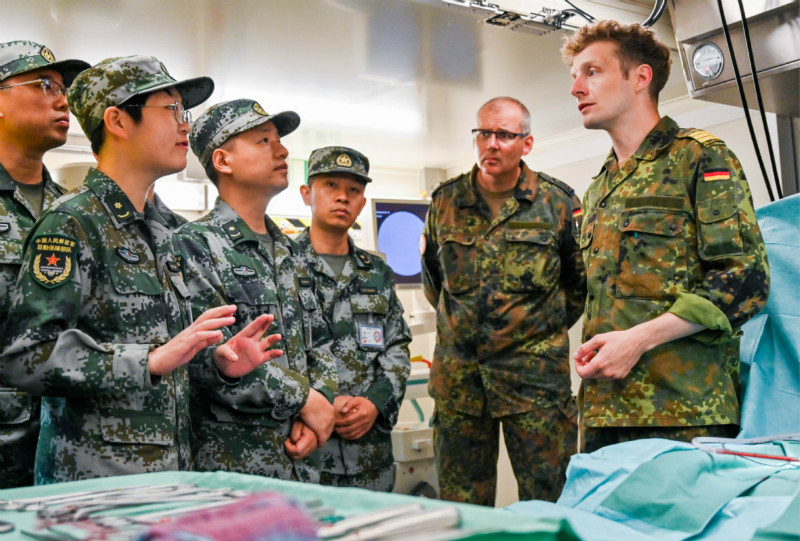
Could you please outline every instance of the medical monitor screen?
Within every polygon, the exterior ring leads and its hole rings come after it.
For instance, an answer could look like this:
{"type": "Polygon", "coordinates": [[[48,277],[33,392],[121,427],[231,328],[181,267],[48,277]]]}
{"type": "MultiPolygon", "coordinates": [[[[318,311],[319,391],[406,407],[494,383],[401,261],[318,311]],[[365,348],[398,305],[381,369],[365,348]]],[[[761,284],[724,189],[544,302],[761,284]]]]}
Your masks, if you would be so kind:
{"type": "Polygon", "coordinates": [[[429,203],[421,201],[383,200],[375,199],[373,203],[373,207],[375,220],[376,244],[378,251],[385,254],[387,263],[392,268],[397,285],[418,285],[422,284],[421,262],[419,251],[419,240],[423,230],[429,203]]]}

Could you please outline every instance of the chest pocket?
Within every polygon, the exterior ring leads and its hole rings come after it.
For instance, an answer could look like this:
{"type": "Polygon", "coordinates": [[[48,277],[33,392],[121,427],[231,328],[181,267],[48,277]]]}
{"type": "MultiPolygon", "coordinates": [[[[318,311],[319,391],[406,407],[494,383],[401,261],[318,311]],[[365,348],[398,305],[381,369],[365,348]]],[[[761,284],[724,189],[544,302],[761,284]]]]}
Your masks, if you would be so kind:
{"type": "Polygon", "coordinates": [[[738,207],[735,201],[731,199],[701,201],[697,204],[697,210],[700,233],[700,255],[705,259],[712,259],[725,256],[743,254],[743,244],[739,228],[739,220],[738,207]]]}
{"type": "Polygon", "coordinates": [[[674,299],[685,284],[687,272],[684,233],[684,225],[686,217],[683,213],[664,209],[654,209],[624,211],[620,220],[620,246],[618,260],[618,276],[616,286],[617,297],[629,297],[659,299],[674,299]]]}
{"type": "Polygon", "coordinates": [[[0,238],[0,264],[12,264],[17,265],[21,264],[23,245],[23,241],[18,239],[0,238]]]}
{"type": "MultiPolygon", "coordinates": [[[[257,279],[243,279],[237,280],[228,286],[228,292],[231,301],[238,307],[234,315],[238,324],[244,326],[263,314],[272,314],[278,320],[279,303],[277,293],[270,283],[263,276],[257,279]]],[[[273,324],[269,332],[277,332],[273,324]]]]}
{"type": "Polygon", "coordinates": [[[544,291],[557,283],[560,272],[560,261],[557,255],[554,233],[550,224],[544,223],[535,223],[531,229],[507,229],[504,236],[505,244],[503,285],[505,290],[517,292],[527,292],[544,291]]]}
{"type": "Polygon", "coordinates": [[[592,245],[594,234],[596,219],[586,224],[581,228],[580,239],[580,248],[585,257],[585,251],[592,245]]]}
{"type": "Polygon", "coordinates": [[[389,308],[389,300],[385,295],[359,293],[351,296],[350,301],[355,327],[355,338],[361,350],[368,351],[385,351],[385,323],[389,308]]]}
{"type": "Polygon", "coordinates": [[[444,287],[452,294],[464,293],[476,287],[480,282],[480,277],[477,271],[477,255],[475,251],[475,245],[476,237],[456,233],[454,234],[443,235],[441,245],[441,260],[444,277],[444,287]]]}
{"type": "Polygon", "coordinates": [[[175,424],[162,413],[152,412],[110,409],[104,411],[100,419],[102,436],[106,442],[128,444],[146,444],[168,446],[174,443],[175,424]]]}

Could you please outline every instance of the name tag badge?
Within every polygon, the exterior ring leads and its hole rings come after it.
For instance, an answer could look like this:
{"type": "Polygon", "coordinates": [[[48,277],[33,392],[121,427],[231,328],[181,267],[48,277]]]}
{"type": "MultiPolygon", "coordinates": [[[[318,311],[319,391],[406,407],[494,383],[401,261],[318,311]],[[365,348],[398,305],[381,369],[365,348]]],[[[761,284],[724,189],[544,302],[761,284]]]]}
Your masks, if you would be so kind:
{"type": "Polygon", "coordinates": [[[366,325],[360,325],[359,330],[360,341],[359,342],[362,349],[375,349],[384,350],[384,335],[382,326],[366,325]]]}

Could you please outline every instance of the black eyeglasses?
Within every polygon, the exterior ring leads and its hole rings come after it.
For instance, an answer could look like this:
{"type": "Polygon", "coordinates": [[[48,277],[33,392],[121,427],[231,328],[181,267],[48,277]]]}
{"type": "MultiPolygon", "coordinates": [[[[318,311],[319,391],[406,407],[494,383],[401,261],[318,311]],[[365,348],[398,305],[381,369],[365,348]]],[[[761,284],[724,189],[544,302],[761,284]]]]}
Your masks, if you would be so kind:
{"type": "Polygon", "coordinates": [[[35,80],[3,86],[0,86],[0,89],[6,89],[14,87],[35,84],[40,85],[46,97],[52,95],[53,97],[57,97],[61,95],[66,95],[67,88],[59,83],[49,79],[37,79],[35,80]]]}
{"type": "Polygon", "coordinates": [[[145,104],[123,104],[123,107],[155,107],[171,109],[174,111],[175,118],[179,125],[186,123],[192,124],[192,115],[190,111],[185,109],[181,102],[176,101],[176,102],[169,104],[153,104],[149,105],[145,104]]]}
{"type": "Polygon", "coordinates": [[[494,134],[498,141],[506,143],[510,142],[517,138],[522,138],[527,136],[527,133],[517,133],[506,131],[496,131],[484,129],[472,129],[471,132],[474,136],[484,141],[488,141],[494,134]]]}

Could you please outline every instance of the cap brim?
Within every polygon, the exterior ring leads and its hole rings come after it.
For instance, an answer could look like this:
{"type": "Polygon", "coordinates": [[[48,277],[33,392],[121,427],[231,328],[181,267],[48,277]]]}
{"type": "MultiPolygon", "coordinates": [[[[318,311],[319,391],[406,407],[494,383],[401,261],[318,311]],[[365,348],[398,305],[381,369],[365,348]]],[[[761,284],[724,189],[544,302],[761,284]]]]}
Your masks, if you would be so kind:
{"type": "Polygon", "coordinates": [[[271,121],[276,127],[280,136],[283,137],[293,132],[299,127],[300,121],[299,115],[293,111],[285,111],[266,117],[265,121],[271,121]]]}
{"type": "MultiPolygon", "coordinates": [[[[27,73],[38,70],[47,69],[52,69],[60,73],[64,80],[64,86],[69,87],[72,83],[79,73],[91,67],[91,65],[85,61],[73,59],[70,59],[42,65],[20,73],[27,73]]],[[[17,73],[13,75],[20,75],[17,73]]]]}
{"type": "Polygon", "coordinates": [[[352,169],[347,168],[337,168],[335,169],[331,169],[321,172],[310,175],[308,179],[312,179],[317,176],[324,175],[332,175],[339,174],[346,175],[354,177],[358,180],[364,182],[365,184],[373,181],[369,176],[354,172],[352,169]]]}
{"type": "Polygon", "coordinates": [[[123,103],[138,95],[174,88],[181,96],[183,103],[184,109],[190,109],[207,100],[213,92],[214,88],[214,84],[212,79],[208,77],[196,77],[198,78],[189,79],[182,81],[165,83],[139,89],[137,92],[129,96],[123,103]]]}

